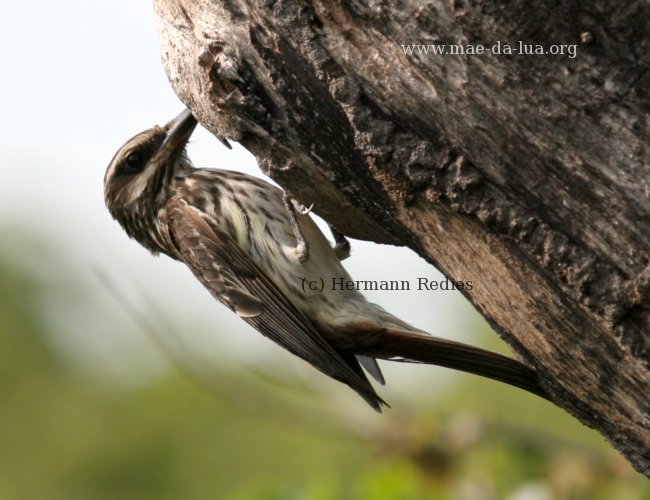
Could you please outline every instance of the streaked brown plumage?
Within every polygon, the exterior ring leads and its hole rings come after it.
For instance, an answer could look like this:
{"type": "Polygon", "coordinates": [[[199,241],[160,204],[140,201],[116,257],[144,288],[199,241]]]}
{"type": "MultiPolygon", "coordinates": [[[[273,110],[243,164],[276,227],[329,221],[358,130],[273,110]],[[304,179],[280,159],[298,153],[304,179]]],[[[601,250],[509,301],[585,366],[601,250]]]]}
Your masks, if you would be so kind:
{"type": "Polygon", "coordinates": [[[508,383],[545,397],[546,393],[538,384],[535,372],[516,360],[470,346],[429,336],[368,301],[357,290],[304,291],[301,286],[302,279],[324,279],[327,284],[333,278],[351,279],[340,263],[340,257],[308,215],[287,209],[282,191],[260,179],[236,172],[221,170],[194,169],[183,149],[197,122],[187,109],[164,127],[155,127],[132,137],[115,155],[105,174],[105,201],[110,212],[129,235],[155,254],[163,253],[186,264],[203,285],[219,300],[263,334],[331,377],[350,386],[379,412],[384,403],[367,379],[361,365],[380,383],[384,382],[375,358],[379,358],[437,364],[481,375],[508,383]],[[301,234],[304,238],[308,254],[296,243],[301,234]]]}

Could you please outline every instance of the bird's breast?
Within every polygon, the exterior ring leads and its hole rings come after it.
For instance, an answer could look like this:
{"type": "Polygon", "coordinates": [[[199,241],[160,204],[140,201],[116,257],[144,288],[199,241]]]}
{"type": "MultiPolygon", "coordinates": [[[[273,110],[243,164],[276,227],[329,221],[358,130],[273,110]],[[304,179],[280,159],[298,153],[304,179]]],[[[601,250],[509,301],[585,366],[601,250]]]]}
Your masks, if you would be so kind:
{"type": "Polygon", "coordinates": [[[199,178],[195,178],[186,183],[190,191],[195,191],[199,184],[207,183],[211,189],[202,189],[203,195],[193,195],[192,205],[204,213],[209,223],[230,236],[234,241],[297,307],[311,317],[317,318],[321,315],[344,314],[345,310],[357,311],[367,302],[358,291],[333,288],[334,281],[351,279],[341,264],[330,243],[309,215],[295,214],[309,250],[309,258],[301,263],[296,252],[297,242],[283,198],[282,191],[264,181],[235,172],[221,171],[206,171],[199,178]]]}

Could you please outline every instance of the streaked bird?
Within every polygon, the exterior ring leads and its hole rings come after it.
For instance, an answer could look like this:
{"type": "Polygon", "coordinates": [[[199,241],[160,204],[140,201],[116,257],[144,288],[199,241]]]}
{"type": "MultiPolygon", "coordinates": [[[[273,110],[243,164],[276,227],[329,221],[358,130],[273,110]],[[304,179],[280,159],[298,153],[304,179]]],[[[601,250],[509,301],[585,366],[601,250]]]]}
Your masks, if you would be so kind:
{"type": "Polygon", "coordinates": [[[516,386],[543,397],[547,397],[533,370],[516,360],[475,347],[434,337],[412,327],[375,304],[368,302],[359,291],[334,289],[313,290],[303,287],[303,279],[331,282],[332,278],[352,280],[340,262],[349,249],[346,239],[335,233],[337,244],[334,248],[306,212],[276,187],[260,179],[234,171],[194,168],[185,151],[186,144],[197,123],[189,110],[165,125],[151,128],[131,138],[118,151],[108,166],[104,181],[105,201],[111,214],[129,235],[154,254],[164,254],[185,264],[211,294],[264,335],[329,376],[350,386],[378,412],[385,403],[367,379],[366,372],[383,385],[384,380],[375,358],[440,365],[484,376],[516,386]]]}

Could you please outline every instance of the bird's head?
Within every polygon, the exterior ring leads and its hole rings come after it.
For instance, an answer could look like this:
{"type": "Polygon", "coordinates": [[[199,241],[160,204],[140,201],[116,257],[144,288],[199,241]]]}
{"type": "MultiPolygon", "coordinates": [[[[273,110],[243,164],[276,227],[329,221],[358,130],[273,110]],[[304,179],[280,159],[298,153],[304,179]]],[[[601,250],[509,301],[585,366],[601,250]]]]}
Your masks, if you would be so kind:
{"type": "Polygon", "coordinates": [[[185,153],[185,146],[197,123],[190,110],[186,109],[179,115],[164,126],[157,126],[140,133],[130,139],[119,149],[108,166],[104,179],[104,191],[106,205],[114,218],[119,219],[119,214],[127,212],[137,214],[145,207],[154,205],[158,201],[163,202],[166,189],[178,170],[191,165],[185,153]]]}

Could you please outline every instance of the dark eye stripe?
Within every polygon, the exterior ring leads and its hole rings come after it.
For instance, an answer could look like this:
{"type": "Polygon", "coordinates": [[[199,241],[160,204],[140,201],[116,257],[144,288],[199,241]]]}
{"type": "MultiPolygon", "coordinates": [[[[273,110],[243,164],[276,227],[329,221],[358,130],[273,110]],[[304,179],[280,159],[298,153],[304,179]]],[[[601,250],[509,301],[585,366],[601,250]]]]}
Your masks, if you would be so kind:
{"type": "Polygon", "coordinates": [[[117,168],[115,174],[116,176],[137,174],[143,170],[155,151],[159,146],[164,138],[164,136],[159,137],[155,136],[143,144],[141,144],[132,149],[120,163],[117,168]]]}
{"type": "Polygon", "coordinates": [[[127,156],[124,161],[120,167],[119,172],[121,174],[132,174],[140,172],[144,168],[146,161],[142,150],[138,149],[127,156]]]}

